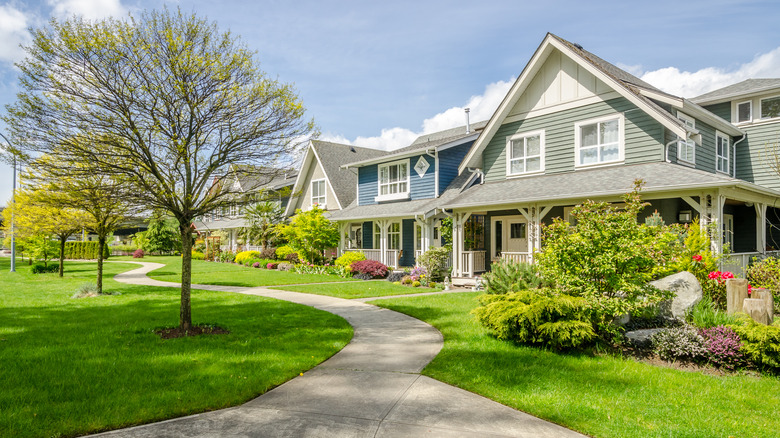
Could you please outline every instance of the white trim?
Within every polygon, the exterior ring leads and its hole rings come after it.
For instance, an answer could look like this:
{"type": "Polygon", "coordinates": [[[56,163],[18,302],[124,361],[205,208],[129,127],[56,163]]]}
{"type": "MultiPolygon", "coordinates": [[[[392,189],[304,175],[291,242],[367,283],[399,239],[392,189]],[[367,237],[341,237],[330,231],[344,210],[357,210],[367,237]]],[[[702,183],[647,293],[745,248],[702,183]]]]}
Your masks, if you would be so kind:
{"type": "Polygon", "coordinates": [[[780,115],[773,117],[764,117],[763,114],[763,101],[771,99],[780,99],[780,95],[776,95],[772,96],[764,97],[760,99],[759,98],[759,103],[758,107],[759,111],[759,120],[774,120],[780,118],[780,115]]]}
{"type": "Polygon", "coordinates": [[[716,131],[715,136],[715,157],[716,165],[715,167],[717,172],[729,175],[731,174],[731,159],[730,155],[731,145],[731,138],[727,135],[719,131],[716,131]],[[725,149],[725,156],[718,154],[718,142],[719,138],[725,139],[726,143],[725,149]],[[719,165],[722,159],[725,159],[725,169],[719,169],[719,165]]]}
{"type": "Polygon", "coordinates": [[[295,212],[296,208],[301,202],[302,196],[295,196],[300,191],[301,179],[305,181],[311,161],[310,153],[313,153],[312,141],[310,141],[299,172],[294,183],[290,198],[284,212],[285,216],[290,216],[295,212]]]}
{"type": "Polygon", "coordinates": [[[746,101],[735,102],[734,111],[734,115],[733,119],[735,124],[752,123],[753,121],[753,99],[745,100],[746,101]],[[739,121],[739,107],[745,103],[749,104],[749,116],[747,120],[743,121],[739,121]]]}
{"type": "Polygon", "coordinates": [[[379,202],[391,200],[409,199],[411,191],[411,182],[410,173],[411,171],[410,158],[379,164],[377,166],[377,195],[374,201],[379,202]],[[389,168],[393,166],[399,166],[405,164],[406,170],[405,180],[400,178],[398,181],[391,183],[389,182],[384,185],[389,186],[397,183],[399,186],[405,182],[406,186],[406,190],[403,192],[381,194],[381,190],[383,185],[381,177],[382,173],[382,168],[389,168]]]}
{"type": "MultiPolygon", "coordinates": [[[[694,140],[687,138],[679,138],[677,144],[677,158],[678,162],[682,163],[686,163],[695,166],[696,150],[696,143],[694,140]],[[687,147],[690,147],[692,152],[692,159],[690,160],[681,157],[680,150],[681,152],[681,144],[683,144],[687,147]]],[[[688,127],[695,129],[695,119],[680,111],[677,111],[677,118],[683,122],[688,127]]]]}
{"type": "Polygon", "coordinates": [[[511,177],[541,174],[545,172],[545,130],[537,130],[534,131],[519,133],[506,137],[505,155],[506,159],[506,174],[507,178],[511,177]],[[527,139],[538,136],[540,143],[539,147],[540,169],[532,171],[527,171],[516,173],[511,173],[512,161],[521,159],[527,161],[528,157],[526,156],[519,158],[512,158],[512,142],[516,140],[526,140],[524,146],[527,150],[527,139]]]}
{"type": "MultiPolygon", "coordinates": [[[[624,162],[625,158],[625,117],[623,113],[610,114],[612,115],[576,122],[574,125],[575,133],[575,169],[580,168],[592,167],[620,163],[624,162]],[[618,158],[613,160],[584,164],[580,162],[581,138],[581,127],[606,122],[613,120],[618,120],[618,158]]],[[[597,144],[596,146],[597,150],[601,144],[597,144]]]]}
{"type": "Polygon", "coordinates": [[[644,96],[670,105],[678,108],[684,106],[684,99],[676,96],[665,93],[660,91],[637,87],[640,93],[644,96]]]}
{"type": "Polygon", "coordinates": [[[310,185],[311,194],[310,199],[310,204],[312,208],[316,205],[322,209],[326,209],[328,199],[327,193],[328,189],[327,182],[327,178],[319,178],[321,179],[311,180],[310,185]],[[314,183],[322,183],[326,183],[322,185],[322,189],[325,192],[320,194],[316,198],[320,199],[324,197],[324,202],[319,202],[315,203],[314,188],[314,183]]]}
{"type": "Polygon", "coordinates": [[[386,236],[387,239],[386,250],[403,250],[403,224],[402,219],[398,221],[391,221],[387,223],[387,227],[386,236]],[[390,242],[391,241],[390,236],[392,234],[398,234],[398,248],[390,248],[390,242]],[[398,233],[392,233],[391,231],[393,224],[398,224],[399,228],[398,233]]]}

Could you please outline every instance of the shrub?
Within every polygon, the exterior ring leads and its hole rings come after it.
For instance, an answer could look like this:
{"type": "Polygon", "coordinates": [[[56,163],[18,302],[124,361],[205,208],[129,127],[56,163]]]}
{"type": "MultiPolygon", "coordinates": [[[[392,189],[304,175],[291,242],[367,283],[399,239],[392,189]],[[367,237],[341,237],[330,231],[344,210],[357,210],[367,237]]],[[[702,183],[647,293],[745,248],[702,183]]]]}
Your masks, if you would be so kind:
{"type": "Polygon", "coordinates": [[[422,286],[427,286],[429,280],[428,273],[425,267],[419,266],[412,269],[411,274],[411,280],[420,282],[422,286]]]}
{"type": "Polygon", "coordinates": [[[46,265],[37,263],[31,267],[31,273],[34,274],[51,273],[58,272],[59,268],[59,265],[54,263],[46,265]]]}
{"type": "MultiPolygon", "coordinates": [[[[387,266],[379,262],[370,260],[365,260],[361,261],[358,261],[351,264],[351,269],[353,274],[365,274],[371,275],[372,278],[383,278],[387,275],[388,271],[387,266]]],[[[357,276],[355,275],[355,279],[357,276]]]]}
{"type": "Polygon", "coordinates": [[[95,297],[99,295],[96,284],[86,283],[79,287],[71,298],[76,298],[95,297]]]}
{"type": "Polygon", "coordinates": [[[402,277],[401,282],[402,284],[407,285],[411,285],[413,281],[410,275],[406,275],[402,277]]]}
{"type": "Polygon", "coordinates": [[[220,252],[219,259],[220,261],[226,263],[233,263],[236,257],[236,254],[230,251],[220,252]]]}
{"type": "Polygon", "coordinates": [[[741,341],[739,336],[732,328],[724,326],[720,326],[711,328],[699,330],[699,334],[703,338],[709,362],[716,366],[730,370],[734,370],[743,367],[746,363],[744,355],[741,351],[741,341]]]}
{"type": "Polygon", "coordinates": [[[431,288],[435,288],[437,285],[438,284],[434,282],[430,282],[428,286],[431,288]]]}
{"type": "Polygon", "coordinates": [[[193,250],[191,254],[193,255],[191,256],[192,260],[205,260],[205,256],[204,253],[197,251],[193,250]]]}
{"type": "Polygon", "coordinates": [[[139,248],[134,251],[132,256],[134,257],[132,258],[143,258],[144,256],[144,250],[139,248]]]}
{"type": "Polygon", "coordinates": [[[325,249],[337,246],[339,242],[339,229],[337,224],[327,219],[324,211],[316,207],[306,211],[296,210],[295,216],[290,217],[290,224],[280,224],[276,227],[280,235],[284,237],[300,256],[309,262],[317,262],[321,260],[325,249]]]}
{"type": "Polygon", "coordinates": [[[315,265],[309,263],[303,262],[296,265],[295,271],[301,274],[327,274],[328,270],[326,266],[315,265]]]}
{"type": "Polygon", "coordinates": [[[774,325],[767,326],[756,322],[746,315],[742,315],[739,320],[739,324],[735,324],[730,326],[740,338],[742,343],[741,350],[750,361],[760,368],[780,369],[780,326],[774,325]]]}
{"type": "Polygon", "coordinates": [[[419,287],[421,286],[421,282],[419,281],[413,281],[412,286],[413,287],[419,287]]]}
{"type": "Polygon", "coordinates": [[[353,262],[359,261],[366,260],[365,254],[363,252],[350,251],[346,252],[336,259],[335,265],[340,267],[349,268],[353,262]]]}
{"type": "Polygon", "coordinates": [[[516,292],[521,290],[536,289],[542,286],[542,282],[538,275],[534,266],[528,263],[501,260],[503,261],[491,264],[491,271],[484,274],[482,278],[485,282],[485,291],[490,294],[504,294],[510,292],[516,292]]]}
{"type": "Polygon", "coordinates": [[[300,260],[297,252],[293,252],[291,253],[290,253],[285,256],[285,260],[292,264],[296,264],[300,262],[300,260]]]}
{"type": "Polygon", "coordinates": [[[699,328],[705,329],[725,325],[730,325],[736,323],[736,318],[717,308],[717,307],[710,297],[704,296],[701,301],[694,306],[688,314],[686,319],[693,325],[699,328]]]}
{"type": "Polygon", "coordinates": [[[249,267],[253,266],[256,263],[260,262],[261,259],[260,259],[256,257],[251,257],[251,258],[244,260],[243,265],[249,267]]]}
{"type": "Polygon", "coordinates": [[[278,260],[285,260],[287,255],[296,252],[293,248],[288,245],[285,245],[277,248],[275,253],[278,260]]]}
{"type": "Polygon", "coordinates": [[[405,273],[401,271],[392,271],[394,272],[390,272],[387,278],[388,281],[393,282],[400,282],[405,277],[405,273]]]}
{"type": "Polygon", "coordinates": [[[776,257],[769,257],[761,260],[754,259],[750,266],[747,268],[746,277],[754,287],[763,288],[771,290],[774,296],[774,314],[780,314],[780,258],[776,257]]]}
{"type": "Polygon", "coordinates": [[[529,344],[539,344],[558,349],[579,348],[595,338],[595,333],[587,315],[585,299],[556,293],[544,289],[513,292],[501,295],[480,295],[480,306],[472,311],[483,326],[489,329],[493,335],[502,340],[509,340],[529,344]]]}
{"type": "Polygon", "coordinates": [[[252,265],[253,268],[260,268],[261,266],[260,262],[258,261],[259,262],[254,262],[252,265]]]}
{"type": "Polygon", "coordinates": [[[270,262],[266,264],[266,269],[273,270],[271,269],[276,269],[278,265],[279,264],[274,262],[270,262]]]}
{"type": "MultiPolygon", "coordinates": [[[[65,249],[65,259],[96,260],[99,253],[98,246],[99,242],[95,241],[87,241],[85,242],[77,241],[66,242],[65,249]]],[[[104,245],[103,259],[107,259],[110,251],[108,245],[104,245]]]]}
{"type": "Polygon", "coordinates": [[[709,297],[718,309],[726,309],[726,280],[734,277],[733,273],[727,271],[723,272],[719,271],[712,271],[707,274],[707,280],[700,282],[703,290],[704,296],[709,297]]]}
{"type": "Polygon", "coordinates": [[[361,280],[370,280],[374,279],[374,276],[370,275],[372,274],[364,273],[358,273],[353,275],[353,278],[361,280]]]}
{"type": "Polygon", "coordinates": [[[663,360],[682,360],[697,361],[705,358],[707,353],[704,343],[704,339],[701,337],[696,329],[690,326],[683,326],[683,327],[667,329],[653,335],[652,340],[653,349],[663,360]]]}
{"type": "Polygon", "coordinates": [[[240,252],[235,256],[234,261],[237,263],[241,264],[245,264],[246,261],[251,258],[259,258],[261,254],[257,251],[242,251],[244,252],[240,252]]]}
{"type": "Polygon", "coordinates": [[[282,262],[278,264],[277,269],[280,271],[291,271],[294,267],[295,266],[290,263],[284,262],[282,262]]]}
{"type": "Polygon", "coordinates": [[[264,259],[268,259],[275,260],[276,258],[276,248],[270,247],[268,247],[261,249],[260,253],[260,257],[264,259]]]}
{"type": "Polygon", "coordinates": [[[446,266],[447,261],[451,255],[451,248],[447,246],[436,248],[437,247],[431,248],[426,251],[415,260],[417,264],[424,267],[429,274],[431,279],[438,281],[441,281],[448,273],[446,266]]]}

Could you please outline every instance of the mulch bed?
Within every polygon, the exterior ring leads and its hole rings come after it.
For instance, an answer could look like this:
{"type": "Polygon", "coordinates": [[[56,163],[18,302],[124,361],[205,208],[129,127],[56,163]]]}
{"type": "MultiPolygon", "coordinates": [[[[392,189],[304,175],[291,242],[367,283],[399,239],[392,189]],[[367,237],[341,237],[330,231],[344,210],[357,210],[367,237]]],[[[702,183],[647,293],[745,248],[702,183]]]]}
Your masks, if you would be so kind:
{"type": "Polygon", "coordinates": [[[229,334],[230,332],[226,329],[217,326],[209,325],[195,325],[188,330],[184,330],[179,327],[156,329],[155,333],[163,339],[170,339],[203,335],[212,335],[229,334]]]}

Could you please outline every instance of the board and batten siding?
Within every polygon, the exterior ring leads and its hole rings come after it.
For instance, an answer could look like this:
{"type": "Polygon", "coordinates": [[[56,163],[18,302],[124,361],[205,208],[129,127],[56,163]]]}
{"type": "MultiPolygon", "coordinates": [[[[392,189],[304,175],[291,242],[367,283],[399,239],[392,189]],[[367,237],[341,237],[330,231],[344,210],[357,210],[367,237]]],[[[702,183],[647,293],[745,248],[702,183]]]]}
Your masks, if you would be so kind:
{"type": "Polygon", "coordinates": [[[575,123],[613,114],[623,113],[625,117],[625,164],[631,164],[663,160],[664,130],[661,124],[623,97],[613,99],[523,120],[506,123],[500,127],[483,152],[483,166],[486,181],[498,181],[506,178],[506,138],[516,134],[540,130],[545,130],[545,174],[551,174],[571,171],[575,170],[575,123]]]}
{"type": "MultiPolygon", "coordinates": [[[[424,154],[420,154],[408,158],[409,162],[410,182],[410,200],[425,199],[435,197],[435,164],[434,157],[424,154]],[[414,168],[421,156],[428,162],[429,166],[424,175],[421,178],[414,168]]],[[[358,174],[359,194],[358,205],[368,205],[377,204],[375,197],[378,196],[378,169],[379,163],[358,168],[358,174]]],[[[389,159],[388,162],[401,161],[389,159]]]]}
{"type": "Polygon", "coordinates": [[[441,195],[458,174],[458,168],[463,159],[470,149],[474,142],[471,141],[439,152],[439,195],[441,195]]]}
{"type": "Polygon", "coordinates": [[[740,126],[747,134],[746,138],[736,146],[736,177],[771,189],[780,190],[780,176],[770,167],[765,158],[767,145],[777,145],[780,140],[780,122],[749,126],[740,126]]]}

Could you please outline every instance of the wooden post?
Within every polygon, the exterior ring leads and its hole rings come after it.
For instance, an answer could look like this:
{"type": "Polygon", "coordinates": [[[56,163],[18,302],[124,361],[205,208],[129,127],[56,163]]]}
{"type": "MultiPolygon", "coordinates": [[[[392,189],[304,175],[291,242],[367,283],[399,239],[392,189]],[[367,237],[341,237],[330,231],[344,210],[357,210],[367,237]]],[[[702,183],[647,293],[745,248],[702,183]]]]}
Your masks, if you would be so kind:
{"type": "Polygon", "coordinates": [[[743,311],[749,315],[752,319],[758,323],[766,325],[770,325],[771,321],[769,318],[769,314],[766,310],[766,306],[767,302],[761,298],[746,298],[743,303],[743,311]]]}
{"type": "Polygon", "coordinates": [[[767,324],[772,324],[774,317],[773,311],[774,309],[774,300],[772,291],[767,289],[753,289],[752,294],[752,298],[762,300],[764,304],[764,311],[766,315],[767,324]]]}
{"type": "Polygon", "coordinates": [[[748,296],[747,289],[748,283],[746,279],[731,278],[726,280],[727,304],[727,313],[732,314],[743,311],[743,302],[748,296]]]}

